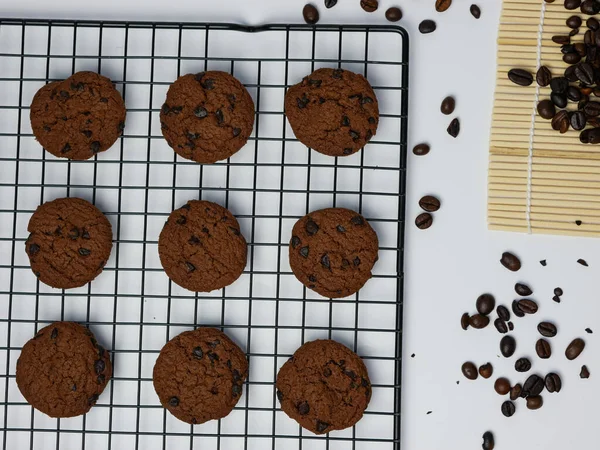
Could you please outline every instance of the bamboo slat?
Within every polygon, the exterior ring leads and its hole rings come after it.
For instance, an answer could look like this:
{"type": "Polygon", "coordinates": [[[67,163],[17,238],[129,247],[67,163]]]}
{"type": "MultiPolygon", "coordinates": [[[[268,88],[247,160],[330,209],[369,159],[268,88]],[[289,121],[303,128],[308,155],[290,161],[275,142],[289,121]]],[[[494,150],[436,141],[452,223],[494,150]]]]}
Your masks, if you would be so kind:
{"type": "MultiPolygon", "coordinates": [[[[488,225],[491,230],[579,236],[600,237],[600,145],[586,145],[579,142],[579,132],[572,130],[562,135],[552,129],[550,122],[539,117],[536,110],[537,102],[550,96],[550,87],[538,87],[535,82],[529,87],[516,86],[506,75],[511,68],[525,68],[535,75],[540,64],[547,66],[554,75],[562,74],[568,66],[563,60],[559,45],[552,41],[552,36],[568,34],[566,19],[580,11],[566,11],[562,0],[547,4],[542,0],[504,0],[498,40],[496,87],[490,145],[488,192],[488,225]]],[[[585,25],[573,41],[578,42],[583,40],[585,25]]],[[[576,109],[576,105],[570,104],[567,109],[576,109]]],[[[590,16],[581,16],[584,21],[590,16]]]]}

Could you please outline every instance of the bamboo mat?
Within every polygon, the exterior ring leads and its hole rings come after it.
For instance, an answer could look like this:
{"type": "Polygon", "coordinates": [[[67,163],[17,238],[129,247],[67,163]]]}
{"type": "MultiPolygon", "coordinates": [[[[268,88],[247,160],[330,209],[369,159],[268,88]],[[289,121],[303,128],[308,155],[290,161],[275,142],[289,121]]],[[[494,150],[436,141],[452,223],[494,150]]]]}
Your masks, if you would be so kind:
{"type": "MultiPolygon", "coordinates": [[[[511,68],[523,68],[535,75],[540,65],[546,65],[555,77],[562,74],[568,65],[562,61],[561,47],[550,39],[555,35],[566,35],[570,31],[565,24],[567,18],[580,11],[565,11],[562,0],[549,4],[541,0],[504,0],[504,4],[499,32],[497,78],[491,135],[488,198],[488,221],[489,229],[540,234],[558,234],[578,236],[600,236],[600,145],[580,144],[578,132],[571,129],[563,135],[551,128],[550,121],[542,119],[537,113],[536,107],[539,99],[550,98],[550,87],[539,88],[535,82],[529,87],[514,85],[506,75],[511,68]]],[[[580,15],[584,22],[578,35],[573,38],[573,42],[582,42],[587,16],[580,15]]],[[[569,109],[576,109],[576,104],[569,103],[569,109]]]]}

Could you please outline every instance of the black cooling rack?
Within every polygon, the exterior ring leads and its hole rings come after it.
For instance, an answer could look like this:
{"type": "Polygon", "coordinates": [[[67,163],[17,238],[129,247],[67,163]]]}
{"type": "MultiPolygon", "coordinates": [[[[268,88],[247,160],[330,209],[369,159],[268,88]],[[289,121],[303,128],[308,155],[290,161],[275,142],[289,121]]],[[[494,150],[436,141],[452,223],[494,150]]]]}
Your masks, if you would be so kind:
{"type": "Polygon", "coordinates": [[[217,24],[15,20],[0,20],[0,384],[0,418],[2,449],[301,449],[399,449],[403,280],[403,242],[407,129],[408,39],[404,29],[388,26],[330,26],[276,25],[257,27],[217,24]],[[232,414],[222,420],[192,427],[176,420],[161,407],[152,387],[152,367],[161,347],[174,335],[203,324],[222,328],[247,351],[251,368],[244,394],[232,414]],[[51,419],[27,405],[15,384],[15,367],[22,345],[39,329],[55,320],[74,320],[87,324],[113,356],[115,376],[89,415],[70,419],[51,419]],[[334,338],[358,352],[365,359],[373,384],[373,398],[363,420],[351,429],[319,437],[303,430],[280,410],[273,385],[279,367],[303,342],[318,338],[334,338]],[[226,70],[245,83],[256,103],[256,128],[247,145],[229,160],[204,166],[177,157],[162,138],[158,116],[168,86],[177,76],[204,70],[226,70]],[[86,162],[57,159],[42,150],[33,137],[29,123],[29,105],[35,92],[47,82],[63,79],[80,70],[94,70],[111,78],[126,100],[128,115],[124,137],[111,149],[86,162]],[[295,139],[282,111],[285,89],[318,67],[342,67],[368,76],[380,100],[381,120],[378,134],[364,150],[346,158],[330,158],[309,150],[295,139]],[[297,282],[287,262],[287,248],[293,222],[311,210],[333,206],[348,207],[362,212],[379,234],[382,251],[372,279],[356,296],[337,300],[323,299],[297,282]],[[249,263],[242,277],[230,287],[211,293],[191,293],[170,282],[159,265],[157,237],[168,213],[194,197],[219,202],[236,214],[249,244],[249,263]],[[38,204],[63,196],[78,196],[94,203],[109,217],[114,229],[114,249],[104,272],[91,285],[68,291],[54,290],[40,283],[31,272],[23,247],[28,221],[38,204]]]}

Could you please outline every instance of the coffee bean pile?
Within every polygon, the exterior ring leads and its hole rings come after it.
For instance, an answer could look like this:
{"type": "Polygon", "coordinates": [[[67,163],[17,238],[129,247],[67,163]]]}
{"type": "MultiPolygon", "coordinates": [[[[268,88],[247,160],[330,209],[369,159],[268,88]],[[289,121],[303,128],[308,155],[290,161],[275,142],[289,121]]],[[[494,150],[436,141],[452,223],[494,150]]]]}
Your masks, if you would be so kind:
{"type": "MultiPolygon", "coordinates": [[[[491,320],[490,316],[495,309],[497,316],[493,323],[497,331],[503,335],[499,344],[499,350],[503,357],[510,358],[516,354],[517,358],[514,364],[514,370],[521,375],[532,371],[534,363],[530,358],[517,354],[518,348],[516,339],[509,332],[515,330],[511,320],[511,313],[505,305],[497,305],[493,295],[486,293],[479,296],[475,303],[477,313],[473,314],[466,312],[461,316],[461,326],[464,331],[470,328],[479,329],[487,328],[491,320]]],[[[542,394],[544,390],[548,393],[559,393],[562,388],[562,379],[557,373],[551,372],[545,375],[530,374],[523,383],[512,384],[507,377],[498,377],[494,383],[494,389],[500,396],[510,396],[501,406],[501,413],[508,418],[516,413],[516,401],[520,398],[525,399],[526,407],[531,410],[541,409],[544,402],[542,394]]],[[[528,315],[535,315],[539,309],[538,303],[530,297],[535,293],[530,286],[520,281],[513,286],[518,298],[512,302],[512,313],[519,318],[528,315]]],[[[539,359],[549,359],[552,355],[552,348],[549,340],[557,336],[559,329],[552,321],[540,321],[537,326],[537,331],[542,337],[536,342],[535,351],[539,359]]],[[[468,380],[476,380],[480,374],[483,378],[491,377],[493,370],[490,363],[485,364],[477,370],[474,362],[465,362],[460,369],[468,380]]],[[[582,338],[574,338],[566,348],[565,356],[569,362],[579,357],[584,350],[586,345],[582,338]]],[[[504,252],[499,262],[508,270],[515,272],[521,269],[521,261],[517,256],[509,252],[504,252]]],[[[590,375],[589,369],[584,365],[579,374],[580,378],[587,379],[590,375]]],[[[565,293],[558,287],[554,289],[555,301],[565,293]]],[[[591,335],[592,330],[588,328],[586,332],[591,335]]]]}
{"type": "MultiPolygon", "coordinates": [[[[600,23],[595,17],[589,17],[584,21],[580,16],[574,15],[566,20],[565,34],[552,36],[552,41],[560,46],[563,61],[569,65],[563,74],[553,75],[547,67],[541,66],[535,75],[535,81],[541,87],[551,86],[550,98],[539,101],[537,111],[542,118],[551,121],[551,127],[562,134],[571,129],[580,132],[579,139],[583,144],[600,144],[600,101],[591,99],[600,97],[600,23]]],[[[564,5],[567,10],[579,9],[582,14],[591,16],[600,13],[600,0],[565,0],[564,5]]],[[[514,68],[508,71],[508,78],[514,83],[521,86],[530,86],[534,81],[534,76],[526,70],[519,68],[514,68]]],[[[577,225],[581,225],[581,221],[577,221],[577,225]]],[[[547,4],[554,2],[546,0],[547,4]]]]}
{"type": "Polygon", "coordinates": [[[416,217],[415,223],[418,228],[423,230],[428,228],[432,225],[433,221],[433,213],[439,210],[441,206],[441,201],[432,195],[428,195],[421,198],[419,202],[420,206],[425,212],[416,217]]]}

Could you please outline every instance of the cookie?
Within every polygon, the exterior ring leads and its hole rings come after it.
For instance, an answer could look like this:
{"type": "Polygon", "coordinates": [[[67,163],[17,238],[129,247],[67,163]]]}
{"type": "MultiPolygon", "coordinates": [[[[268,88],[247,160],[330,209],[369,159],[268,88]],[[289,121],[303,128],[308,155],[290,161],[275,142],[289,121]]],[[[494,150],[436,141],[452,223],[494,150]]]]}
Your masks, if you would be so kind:
{"type": "Polygon", "coordinates": [[[185,158],[201,163],[211,163],[229,158],[245,145],[253,130],[255,110],[253,100],[244,86],[235,78],[226,72],[210,71],[196,74],[187,74],[177,79],[169,88],[166,100],[161,110],[160,117],[163,136],[176,153],[185,158]]]}
{"type": "Polygon", "coordinates": [[[72,322],[55,322],[39,331],[35,336],[24,345],[16,365],[16,380],[18,388],[29,404],[43,413],[55,418],[79,416],[88,412],[96,403],[112,376],[112,365],[108,352],[98,344],[92,332],[80,324],[72,322]]]}
{"type": "Polygon", "coordinates": [[[228,210],[217,204],[206,201],[189,201],[187,204],[171,213],[160,235],[158,245],[159,254],[162,265],[169,278],[180,286],[194,292],[208,292],[222,288],[231,284],[242,274],[247,262],[247,246],[246,241],[241,233],[238,221],[228,210]]]}
{"type": "Polygon", "coordinates": [[[277,395],[283,411],[291,418],[295,420],[304,428],[316,434],[322,434],[351,427],[361,419],[370,401],[372,391],[367,369],[360,357],[343,345],[332,340],[316,340],[305,344],[283,365],[278,374],[276,383],[277,395]]]}
{"type": "Polygon", "coordinates": [[[371,278],[373,266],[378,259],[378,238],[374,230],[361,215],[351,210],[340,208],[332,208],[312,212],[300,219],[293,227],[289,250],[289,263],[296,277],[307,287],[328,298],[341,298],[356,293],[371,278]]]}
{"type": "Polygon", "coordinates": [[[110,79],[93,72],[79,72],[63,81],[50,83],[40,89],[34,97],[31,105],[30,118],[33,132],[39,143],[49,152],[58,157],[76,160],[86,160],[110,148],[124,132],[126,111],[123,99],[112,83],[110,79]]]}
{"type": "Polygon", "coordinates": [[[182,333],[169,341],[162,349],[153,369],[153,379],[154,387],[162,405],[181,421],[192,424],[201,424],[211,420],[221,419],[230,413],[241,397],[244,383],[248,374],[248,361],[240,348],[222,332],[213,328],[200,328],[195,330],[182,333]]]}
{"type": "Polygon", "coordinates": [[[110,255],[112,247],[112,228],[110,223],[100,210],[85,200],[77,198],[63,198],[45,203],[37,208],[28,225],[29,236],[25,243],[25,249],[30,261],[31,268],[40,281],[54,288],[67,289],[83,286],[97,277],[102,271],[110,255]]]}
{"type": "Polygon", "coordinates": [[[285,98],[285,113],[298,140],[315,150],[328,156],[348,156],[363,148],[376,133],[379,121],[378,101],[372,88],[366,78],[359,74],[344,70],[323,68],[317,70],[289,89],[285,98]]]}

